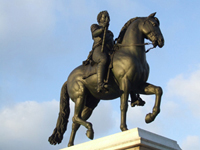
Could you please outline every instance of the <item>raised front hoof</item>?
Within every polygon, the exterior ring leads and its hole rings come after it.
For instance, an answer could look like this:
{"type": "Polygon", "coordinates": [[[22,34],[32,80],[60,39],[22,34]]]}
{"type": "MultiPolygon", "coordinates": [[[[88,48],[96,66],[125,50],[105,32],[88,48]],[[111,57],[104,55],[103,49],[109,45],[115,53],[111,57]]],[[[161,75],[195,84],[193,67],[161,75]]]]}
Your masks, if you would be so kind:
{"type": "Polygon", "coordinates": [[[93,130],[87,130],[86,134],[89,139],[93,140],[94,136],[94,134],[93,130]]]}
{"type": "Polygon", "coordinates": [[[68,143],[68,147],[73,146],[75,144],[71,143],[68,143]]]}
{"type": "Polygon", "coordinates": [[[155,117],[152,116],[152,113],[150,113],[146,115],[145,120],[146,123],[152,123],[150,122],[154,121],[155,117]]]}

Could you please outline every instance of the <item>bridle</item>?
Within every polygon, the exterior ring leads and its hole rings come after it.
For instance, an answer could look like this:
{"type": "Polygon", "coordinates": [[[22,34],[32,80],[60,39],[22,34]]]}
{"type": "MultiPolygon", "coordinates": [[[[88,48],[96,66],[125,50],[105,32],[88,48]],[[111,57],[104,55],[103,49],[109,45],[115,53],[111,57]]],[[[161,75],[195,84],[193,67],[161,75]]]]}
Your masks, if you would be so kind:
{"type": "MultiPolygon", "coordinates": [[[[153,45],[153,43],[149,43],[137,44],[132,44],[130,45],[129,43],[129,45],[117,43],[118,44],[114,44],[118,47],[125,47],[136,46],[140,46],[151,45],[149,44],[153,45]]],[[[150,48],[145,51],[145,53],[149,52],[151,49],[156,48],[154,46],[150,48]]]]}

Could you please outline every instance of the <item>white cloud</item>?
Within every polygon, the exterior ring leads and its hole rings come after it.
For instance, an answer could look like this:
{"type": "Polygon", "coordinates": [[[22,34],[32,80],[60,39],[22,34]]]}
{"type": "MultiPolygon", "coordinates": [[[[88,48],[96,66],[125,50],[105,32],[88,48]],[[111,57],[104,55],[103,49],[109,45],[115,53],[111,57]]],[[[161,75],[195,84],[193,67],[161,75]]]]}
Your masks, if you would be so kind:
{"type": "Polygon", "coordinates": [[[6,150],[19,149],[24,150],[31,149],[29,150],[42,149],[46,144],[48,147],[47,142],[48,136],[51,134],[52,126],[55,125],[56,118],[58,109],[58,102],[54,100],[52,100],[52,101],[40,103],[33,101],[28,101],[20,103],[12,107],[3,108],[0,112],[0,134],[2,135],[0,138],[0,149],[6,150]]]}
{"type": "MultiPolygon", "coordinates": [[[[7,150],[17,149],[24,150],[35,150],[35,149],[39,150],[46,149],[50,150],[59,149],[66,147],[68,142],[71,131],[72,117],[74,113],[74,104],[72,101],[70,104],[71,111],[67,131],[64,136],[64,138],[61,144],[56,146],[49,145],[48,138],[51,135],[56,124],[59,108],[59,102],[55,100],[50,101],[39,103],[35,101],[28,101],[17,104],[11,107],[6,107],[0,110],[0,134],[4,136],[0,136],[0,149],[7,150]]],[[[90,122],[93,123],[93,127],[95,131],[95,139],[104,136],[106,136],[112,133],[112,130],[115,125],[116,116],[114,115],[114,111],[112,110],[112,106],[109,101],[100,104],[93,113],[90,122]]],[[[85,134],[86,132],[86,127],[82,127],[77,131],[77,135],[75,140],[75,144],[81,143],[89,140],[85,134]]]]}
{"type": "Polygon", "coordinates": [[[172,116],[176,118],[178,118],[182,116],[182,114],[176,112],[181,112],[180,104],[179,104],[175,101],[174,101],[169,100],[163,103],[165,104],[161,106],[163,107],[161,108],[165,114],[165,116],[170,118],[172,116]]]}
{"type": "Polygon", "coordinates": [[[183,141],[182,145],[182,149],[185,150],[199,150],[200,148],[200,138],[197,136],[189,136],[183,141]]]}
{"type": "Polygon", "coordinates": [[[188,104],[190,108],[194,115],[198,117],[200,116],[200,109],[199,111],[200,104],[199,100],[200,94],[200,68],[197,68],[199,69],[193,72],[188,75],[184,75],[182,74],[177,76],[173,79],[170,80],[168,84],[168,88],[167,88],[170,96],[176,96],[180,97],[183,101],[188,104]]]}

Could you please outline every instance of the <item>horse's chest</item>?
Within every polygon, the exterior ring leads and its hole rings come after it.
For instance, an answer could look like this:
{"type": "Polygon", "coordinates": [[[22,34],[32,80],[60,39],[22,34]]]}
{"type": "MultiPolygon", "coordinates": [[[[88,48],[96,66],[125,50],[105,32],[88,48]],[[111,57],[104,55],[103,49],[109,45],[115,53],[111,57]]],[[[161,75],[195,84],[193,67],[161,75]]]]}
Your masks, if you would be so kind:
{"type": "Polygon", "coordinates": [[[116,57],[114,60],[114,73],[117,78],[118,79],[120,80],[125,77],[129,79],[129,81],[134,82],[145,82],[147,80],[149,72],[149,67],[147,63],[145,58],[142,59],[135,56],[133,56],[129,54],[124,53],[120,53],[120,55],[118,54],[120,57],[116,57]]]}
{"type": "Polygon", "coordinates": [[[146,82],[148,78],[149,73],[149,69],[148,64],[134,63],[136,64],[132,65],[127,73],[127,77],[128,77],[130,81],[135,82],[140,82],[138,83],[145,82],[146,82]]]}

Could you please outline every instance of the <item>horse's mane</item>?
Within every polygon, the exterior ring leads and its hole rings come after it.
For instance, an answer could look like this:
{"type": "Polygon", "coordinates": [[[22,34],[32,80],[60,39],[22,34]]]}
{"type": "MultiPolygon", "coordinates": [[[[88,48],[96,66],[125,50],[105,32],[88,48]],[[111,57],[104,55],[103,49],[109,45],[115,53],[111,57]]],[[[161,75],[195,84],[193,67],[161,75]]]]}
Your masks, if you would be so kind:
{"type": "Polygon", "coordinates": [[[114,39],[118,42],[116,43],[121,43],[125,34],[126,31],[130,24],[137,19],[138,19],[138,17],[134,17],[136,18],[133,18],[126,22],[122,28],[119,34],[118,38],[114,39]]]}

